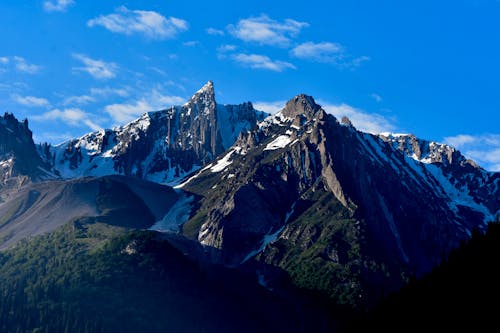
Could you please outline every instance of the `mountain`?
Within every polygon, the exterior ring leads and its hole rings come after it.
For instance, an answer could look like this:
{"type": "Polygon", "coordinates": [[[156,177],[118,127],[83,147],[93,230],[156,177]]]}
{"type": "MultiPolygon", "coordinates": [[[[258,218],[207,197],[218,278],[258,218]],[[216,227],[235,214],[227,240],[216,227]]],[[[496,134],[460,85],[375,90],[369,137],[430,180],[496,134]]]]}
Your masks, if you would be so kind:
{"type": "Polygon", "coordinates": [[[103,223],[128,229],[148,229],[161,220],[181,196],[169,187],[125,176],[106,176],[97,178],[82,178],[71,180],[57,180],[29,183],[19,188],[5,190],[1,193],[2,201],[0,205],[0,250],[11,248],[21,240],[52,232],[65,225],[77,220],[92,221],[96,223],[103,223]]]}
{"type": "Polygon", "coordinates": [[[155,112],[145,113],[138,119],[122,127],[94,132],[77,139],[73,139],[52,148],[48,160],[54,161],[52,166],[64,179],[88,176],[100,176],[114,174],[134,176],[161,183],[172,182],[207,163],[223,152],[234,143],[240,132],[251,129],[266,115],[262,112],[256,111],[250,102],[237,105],[223,105],[216,103],[213,84],[210,80],[206,85],[196,92],[186,104],[155,112]]]}
{"type": "Polygon", "coordinates": [[[419,140],[412,136],[373,135],[357,131],[346,118],[340,123],[331,115],[326,113],[310,96],[298,95],[287,103],[283,110],[259,123],[259,128],[242,134],[228,151],[177,187],[201,197],[199,207],[182,227],[182,234],[203,244],[215,260],[231,266],[262,264],[255,269],[266,284],[273,282],[272,267],[285,270],[299,287],[323,292],[341,303],[355,305],[372,304],[385,291],[398,289],[412,274],[421,275],[439,263],[444,255],[469,236],[473,228],[484,229],[499,208],[500,188],[500,175],[483,170],[451,147],[419,140]]]}
{"type": "Polygon", "coordinates": [[[42,160],[33,141],[32,133],[28,126],[28,120],[26,119],[20,122],[15,118],[13,114],[5,113],[0,119],[0,189],[7,186],[23,183],[30,180],[54,179],[56,176],[50,172],[50,165],[42,160]]]}
{"type": "Polygon", "coordinates": [[[0,252],[0,294],[0,332],[7,332],[166,332],[275,332],[280,331],[295,332],[331,330],[333,324],[321,306],[300,302],[289,297],[275,294],[237,271],[214,265],[201,265],[187,257],[168,242],[162,239],[160,234],[146,231],[126,231],[121,227],[81,217],[48,234],[38,236],[19,244],[14,248],[0,252]]]}
{"type": "MultiPolygon", "coordinates": [[[[142,292],[138,281],[126,274],[137,274],[176,300],[186,298],[194,302],[195,294],[213,298],[212,287],[228,295],[225,310],[244,304],[235,314],[245,311],[243,323],[254,314],[269,324],[270,332],[287,316],[249,310],[270,294],[279,308],[282,301],[297,310],[291,316],[300,320],[290,325],[301,330],[339,324],[339,319],[373,307],[382,296],[403,286],[413,277],[420,277],[434,267],[475,230],[483,231],[500,209],[500,174],[486,171],[452,147],[420,139],[412,135],[383,133],[374,135],[358,131],[346,117],[340,121],[326,112],[309,96],[301,94],[289,100],[281,111],[266,118],[249,103],[237,105],[216,104],[213,85],[210,81],[184,105],[145,114],[125,126],[91,133],[55,147],[34,144],[26,121],[20,122],[7,113],[0,123],[2,186],[0,190],[0,248],[6,255],[0,257],[0,264],[11,272],[25,269],[24,262],[31,262],[31,245],[40,249],[70,248],[74,255],[82,250],[85,255],[74,260],[63,251],[38,258],[51,263],[51,271],[36,270],[28,282],[13,275],[0,276],[13,286],[38,285],[36,304],[69,305],[60,319],[75,327],[79,309],[86,306],[109,312],[104,301],[97,304],[80,303],[78,294],[89,299],[102,293],[119,294],[129,282],[134,286],[127,297],[130,302],[142,292]],[[176,267],[163,256],[195,266],[175,275],[176,267]],[[75,267],[75,279],[69,287],[60,273],[75,267]],[[134,260],[125,255],[136,254],[135,241],[149,248],[134,260]],[[195,274],[195,282],[186,286],[177,282],[195,274]],[[97,267],[90,276],[83,273],[90,267],[97,267]],[[165,285],[157,276],[169,276],[165,285]],[[44,273],[54,278],[45,284],[44,273]],[[310,304],[319,311],[305,311],[310,304]],[[176,184],[173,189],[164,183],[176,184]]],[[[26,300],[27,294],[6,287],[2,294],[19,295],[0,305],[0,315],[10,320],[45,320],[51,316],[30,307],[13,319],[10,315],[13,305],[26,300]]],[[[164,304],[144,295],[130,319],[150,318],[160,308],[167,310],[168,318],[180,316],[173,303],[164,304]]],[[[211,326],[215,331],[223,317],[211,311],[211,326]]],[[[197,315],[215,306],[203,301],[197,315]]],[[[22,324],[20,330],[34,330],[33,326],[22,324]]]]}

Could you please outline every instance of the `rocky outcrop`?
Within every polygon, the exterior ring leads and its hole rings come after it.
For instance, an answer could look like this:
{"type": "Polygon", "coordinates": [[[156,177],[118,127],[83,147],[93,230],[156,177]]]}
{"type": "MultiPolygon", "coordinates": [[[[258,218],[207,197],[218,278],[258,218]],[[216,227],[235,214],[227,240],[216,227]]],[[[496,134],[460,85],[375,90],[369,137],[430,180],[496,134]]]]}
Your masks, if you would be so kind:
{"type": "Polygon", "coordinates": [[[171,183],[192,171],[211,161],[234,143],[240,132],[253,128],[259,120],[264,117],[264,113],[255,110],[250,102],[237,105],[221,105],[216,103],[213,84],[210,80],[206,85],[193,95],[187,103],[181,106],[175,106],[161,111],[145,113],[138,119],[122,127],[90,133],[78,139],[71,140],[52,149],[54,166],[64,178],[76,178],[86,176],[98,176],[116,174],[135,176],[161,183],[171,183]]]}
{"type": "Polygon", "coordinates": [[[0,189],[9,183],[13,183],[21,184],[29,180],[37,180],[55,178],[56,176],[49,172],[50,166],[42,160],[33,141],[32,133],[28,125],[28,120],[18,121],[11,113],[5,113],[0,119],[0,189]]]}
{"type": "Polygon", "coordinates": [[[201,196],[200,208],[183,227],[184,234],[198,241],[218,254],[217,260],[229,265],[241,265],[253,260],[285,269],[301,287],[316,289],[319,285],[335,299],[350,304],[368,303],[381,293],[399,287],[408,275],[425,273],[442,260],[442,256],[469,236],[473,228],[483,229],[499,208],[500,189],[497,173],[489,173],[465,160],[461,154],[449,147],[436,148],[411,137],[403,143],[357,131],[347,119],[341,123],[321,109],[310,96],[299,95],[287,103],[283,110],[259,123],[259,129],[241,134],[232,148],[180,185],[183,189],[201,196]],[[315,283],[310,282],[315,271],[320,272],[315,283]],[[428,163],[423,159],[430,154],[436,157],[428,163]],[[472,184],[482,181],[487,190],[472,184]]]}

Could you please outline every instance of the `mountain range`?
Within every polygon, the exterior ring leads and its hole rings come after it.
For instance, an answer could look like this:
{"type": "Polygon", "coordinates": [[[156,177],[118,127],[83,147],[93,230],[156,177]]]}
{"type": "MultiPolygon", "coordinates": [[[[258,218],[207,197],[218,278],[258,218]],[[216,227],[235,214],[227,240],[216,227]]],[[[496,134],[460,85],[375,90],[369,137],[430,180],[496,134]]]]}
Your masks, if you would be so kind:
{"type": "MultiPolygon", "coordinates": [[[[0,249],[11,252],[19,242],[59,230],[69,224],[78,225],[102,224],[123,230],[151,230],[199,265],[216,265],[243,272],[264,289],[278,295],[289,292],[291,287],[307,291],[347,308],[363,309],[373,307],[385,293],[399,289],[412,277],[427,273],[475,230],[484,231],[500,210],[500,174],[486,171],[451,146],[420,139],[410,134],[381,133],[376,135],[358,131],[345,116],[340,121],[326,111],[310,96],[301,94],[290,99],[279,113],[269,115],[254,109],[251,102],[234,105],[221,105],[216,102],[213,83],[209,81],[184,105],[147,113],[125,126],[93,132],[55,146],[34,143],[27,119],[20,122],[10,113],[0,118],[0,249]]],[[[88,245],[91,249],[97,241],[93,240],[88,245]]]]}

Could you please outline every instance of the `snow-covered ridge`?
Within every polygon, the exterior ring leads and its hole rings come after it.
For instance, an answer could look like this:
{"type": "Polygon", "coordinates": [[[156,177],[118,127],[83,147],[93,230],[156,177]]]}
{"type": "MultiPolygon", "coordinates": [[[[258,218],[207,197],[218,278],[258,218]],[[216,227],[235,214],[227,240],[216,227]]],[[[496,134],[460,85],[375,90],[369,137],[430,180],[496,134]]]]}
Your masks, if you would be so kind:
{"type": "Polygon", "coordinates": [[[460,214],[458,206],[465,206],[484,215],[485,222],[493,220],[494,216],[500,208],[488,208],[487,193],[493,193],[498,192],[498,184],[500,180],[497,174],[488,172],[466,158],[455,148],[445,144],[419,139],[411,134],[402,134],[382,133],[375,137],[366,133],[362,136],[371,148],[370,152],[380,163],[384,163],[390,166],[399,173],[403,172],[413,179],[415,183],[435,188],[435,193],[449,202],[450,209],[457,214],[460,214]],[[399,151],[405,155],[404,164],[397,155],[387,150],[386,144],[389,144],[393,152],[399,151]]]}
{"type": "Polygon", "coordinates": [[[233,145],[241,132],[249,130],[255,126],[258,121],[264,118],[264,113],[255,110],[250,102],[237,105],[220,105],[216,103],[213,84],[210,80],[206,85],[196,92],[188,102],[182,106],[173,106],[165,110],[148,112],[128,124],[110,129],[93,132],[76,139],[70,140],[51,148],[53,168],[64,178],[76,178],[88,176],[100,176],[118,174],[137,176],[155,182],[169,184],[176,183],[190,172],[211,161],[233,145]]]}

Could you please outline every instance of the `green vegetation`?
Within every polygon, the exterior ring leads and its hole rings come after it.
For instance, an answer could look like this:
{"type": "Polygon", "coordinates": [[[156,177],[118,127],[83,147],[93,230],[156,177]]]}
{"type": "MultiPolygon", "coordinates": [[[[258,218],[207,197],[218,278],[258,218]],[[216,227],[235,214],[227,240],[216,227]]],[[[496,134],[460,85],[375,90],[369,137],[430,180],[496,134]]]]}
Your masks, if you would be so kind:
{"type": "Polygon", "coordinates": [[[207,217],[205,211],[204,211],[200,209],[189,221],[185,223],[181,226],[183,235],[191,239],[197,239],[198,234],[200,229],[206,218],[207,217]]]}
{"type": "Polygon", "coordinates": [[[128,231],[124,228],[104,224],[90,218],[75,220],[52,233],[21,242],[14,248],[0,254],[0,332],[237,332],[276,331],[283,327],[289,329],[297,323],[285,320],[285,314],[293,310],[291,306],[277,300],[264,289],[234,272],[218,268],[204,270],[165,241],[159,239],[157,233],[146,231],[128,231]]]}
{"type": "Polygon", "coordinates": [[[281,238],[266,249],[260,258],[267,263],[279,266],[289,273],[294,283],[299,287],[326,295],[339,304],[355,307],[359,305],[362,292],[360,281],[361,260],[359,227],[356,221],[350,217],[350,212],[329,192],[319,189],[306,194],[306,200],[298,202],[295,208],[296,212],[284,233],[290,236],[281,238]]]}

